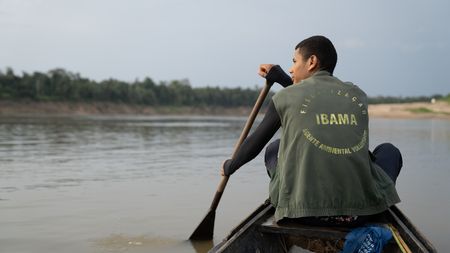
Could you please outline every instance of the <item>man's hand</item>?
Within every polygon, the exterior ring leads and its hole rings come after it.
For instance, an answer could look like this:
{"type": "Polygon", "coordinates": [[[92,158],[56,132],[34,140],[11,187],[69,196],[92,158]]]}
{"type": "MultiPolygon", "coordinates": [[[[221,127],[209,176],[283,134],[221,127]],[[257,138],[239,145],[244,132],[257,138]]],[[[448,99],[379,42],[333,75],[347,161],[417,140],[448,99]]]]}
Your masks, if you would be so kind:
{"type": "Polygon", "coordinates": [[[285,87],[292,85],[293,81],[291,77],[284,72],[279,65],[271,64],[261,64],[259,68],[258,74],[264,78],[270,83],[278,83],[285,87]]]}
{"type": "Polygon", "coordinates": [[[259,66],[259,70],[258,73],[261,77],[266,78],[267,75],[272,67],[276,65],[272,64],[262,64],[259,66]]]}
{"type": "Polygon", "coordinates": [[[224,160],[222,163],[220,171],[221,176],[225,176],[224,168],[225,162],[228,160],[224,160]]]}
{"type": "Polygon", "coordinates": [[[228,159],[224,161],[223,160],[220,171],[221,176],[229,176],[234,173],[234,171],[230,172],[228,167],[227,166],[228,166],[230,165],[226,163],[230,163],[232,160],[233,159],[228,159]],[[225,169],[225,167],[227,167],[228,170],[225,169]]]}

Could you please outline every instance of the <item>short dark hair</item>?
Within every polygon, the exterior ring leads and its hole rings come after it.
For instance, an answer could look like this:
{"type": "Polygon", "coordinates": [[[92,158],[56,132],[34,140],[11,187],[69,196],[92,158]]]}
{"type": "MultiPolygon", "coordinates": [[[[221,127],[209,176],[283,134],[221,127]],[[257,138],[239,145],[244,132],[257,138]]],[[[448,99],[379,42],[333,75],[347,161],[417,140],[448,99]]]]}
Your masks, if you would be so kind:
{"type": "Polygon", "coordinates": [[[335,48],[331,41],[327,38],[323,36],[317,35],[318,36],[313,36],[306,39],[300,42],[295,48],[295,50],[299,49],[299,51],[303,56],[304,60],[306,60],[313,55],[316,55],[319,61],[319,66],[320,70],[325,70],[333,74],[333,72],[337,62],[337,53],[335,48]]]}

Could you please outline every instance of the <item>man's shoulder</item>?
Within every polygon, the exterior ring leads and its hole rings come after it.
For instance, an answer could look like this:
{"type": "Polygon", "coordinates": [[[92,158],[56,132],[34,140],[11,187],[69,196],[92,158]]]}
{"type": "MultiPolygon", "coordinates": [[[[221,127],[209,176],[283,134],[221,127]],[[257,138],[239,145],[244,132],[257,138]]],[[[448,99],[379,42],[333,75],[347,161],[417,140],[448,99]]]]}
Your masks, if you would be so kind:
{"type": "Polygon", "coordinates": [[[291,96],[296,96],[300,95],[304,92],[306,87],[305,86],[303,82],[300,82],[302,83],[292,85],[285,88],[275,93],[274,98],[278,97],[291,96]]]}
{"type": "Polygon", "coordinates": [[[356,93],[361,96],[365,96],[365,97],[367,96],[365,92],[357,85],[353,84],[355,83],[349,82],[343,82],[347,87],[350,90],[354,93],[356,93]]]}
{"type": "Polygon", "coordinates": [[[346,90],[352,90],[352,91],[364,96],[366,96],[366,93],[357,85],[350,81],[343,81],[338,78],[334,76],[330,76],[336,83],[340,83],[346,90]]]}

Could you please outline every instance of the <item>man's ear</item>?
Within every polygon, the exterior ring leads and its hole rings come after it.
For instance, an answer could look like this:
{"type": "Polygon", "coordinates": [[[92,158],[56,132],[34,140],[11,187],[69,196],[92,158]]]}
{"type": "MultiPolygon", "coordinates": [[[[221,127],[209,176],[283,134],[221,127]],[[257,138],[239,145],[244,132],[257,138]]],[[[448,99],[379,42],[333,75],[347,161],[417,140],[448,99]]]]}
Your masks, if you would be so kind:
{"type": "Polygon", "coordinates": [[[307,63],[308,71],[314,71],[318,69],[319,67],[319,60],[316,55],[311,55],[309,58],[307,63]]]}

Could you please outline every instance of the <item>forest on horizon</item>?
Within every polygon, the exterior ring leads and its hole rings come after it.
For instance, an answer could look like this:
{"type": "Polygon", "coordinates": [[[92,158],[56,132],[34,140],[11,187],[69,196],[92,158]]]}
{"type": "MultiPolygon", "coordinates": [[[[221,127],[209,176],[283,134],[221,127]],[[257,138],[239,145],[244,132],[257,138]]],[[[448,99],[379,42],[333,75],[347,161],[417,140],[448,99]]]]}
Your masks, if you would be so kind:
{"type": "MultiPolygon", "coordinates": [[[[142,81],[126,82],[114,79],[109,79],[98,82],[84,77],[77,73],[73,73],[64,69],[59,68],[51,70],[46,73],[39,72],[16,74],[11,68],[7,68],[5,72],[0,70],[0,100],[10,100],[19,101],[24,100],[43,101],[92,102],[105,102],[155,106],[190,106],[197,107],[212,106],[229,107],[252,106],[260,91],[260,87],[248,88],[196,87],[192,87],[187,79],[155,83],[151,78],[147,77],[142,81]]],[[[429,102],[432,98],[450,100],[450,94],[445,95],[437,94],[430,96],[404,97],[384,96],[368,97],[369,104],[423,102],[429,102]]],[[[271,92],[269,96],[275,94],[271,92]]]]}

